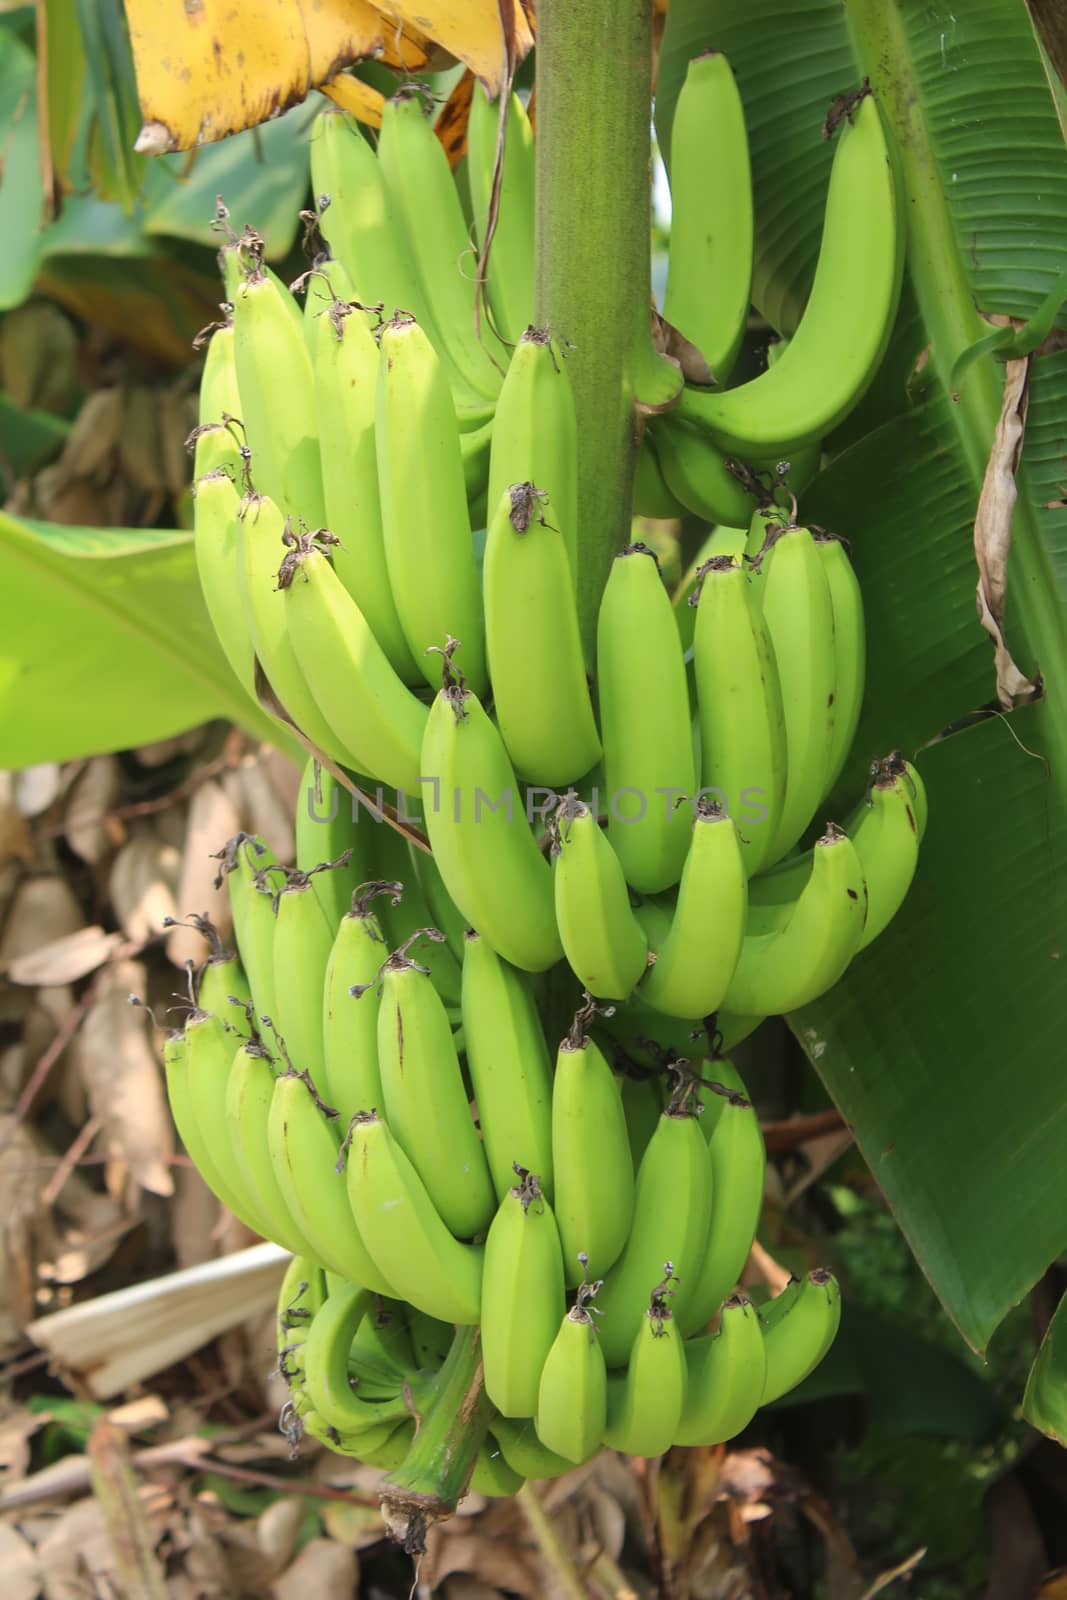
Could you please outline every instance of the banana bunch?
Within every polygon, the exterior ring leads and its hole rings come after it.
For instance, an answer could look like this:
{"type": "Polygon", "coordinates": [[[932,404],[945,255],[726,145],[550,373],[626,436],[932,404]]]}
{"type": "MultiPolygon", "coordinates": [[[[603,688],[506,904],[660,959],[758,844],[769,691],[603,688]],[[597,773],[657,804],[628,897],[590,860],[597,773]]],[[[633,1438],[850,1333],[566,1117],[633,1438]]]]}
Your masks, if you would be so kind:
{"type": "Polygon", "coordinates": [[[673,604],[651,549],[630,543],[614,559],[590,644],[579,627],[578,430],[564,339],[533,324],[533,143],[519,100],[493,107],[476,87],[468,131],[468,200],[485,279],[479,284],[461,196],[418,98],[406,92],[386,104],[377,149],[341,114],[320,117],[312,142],[314,252],[302,306],[266,266],[256,233],[229,234],[221,256],[227,304],[207,350],[195,442],[195,555],[211,620],[241,684],[311,748],[298,805],[295,864],[278,862],[266,841],[240,834],[220,851],[239,956],[214,948],[164,1055],[169,1099],[183,1144],[221,1203],[294,1256],[279,1302],[279,1362],[291,1390],[284,1426],[394,1470],[406,1459],[422,1417],[448,1395],[450,1353],[477,1328],[491,1419],[471,1485],[491,1494],[564,1471],[606,1446],[641,1455],[728,1439],[815,1368],[832,1341],[841,1309],[836,1281],[817,1270],[762,1307],[738,1290],[760,1215],[766,1156],[755,1112],[727,1052],[768,1015],[797,1009],[826,992],[898,911],[914,874],[927,811],[920,775],[896,752],[871,766],[868,790],[842,821],[837,790],[858,729],[866,666],[862,595],[844,542],[799,518],[795,495],[818,467],[823,440],[861,396],[879,361],[900,290],[900,232],[882,124],[870,96],[855,97],[835,153],[819,267],[804,319],[757,379],[726,388],[749,314],[753,204],[744,118],[729,64],[713,53],[690,64],[672,141],[673,243],[664,315],[704,377],[644,428],[636,498],[716,522],[680,604],[673,604]]]}
{"type": "Polygon", "coordinates": [[[307,1431],[341,1451],[394,1470],[405,1458],[421,1414],[437,1393],[455,1330],[478,1325],[486,1394],[494,1412],[471,1484],[485,1493],[511,1494],[525,1476],[554,1476],[605,1447],[654,1456],[676,1443],[716,1443],[745,1427],[757,1409],[803,1379],[830,1346],[839,1316],[839,1291],[828,1273],[815,1273],[760,1312],[736,1287],[757,1229],[766,1159],[756,1114],[728,1057],[693,1063],[665,1050],[640,1104],[610,1059],[630,1064],[597,1029],[605,1009],[586,995],[551,1061],[533,982],[472,931],[464,935],[458,1005],[448,1006],[414,946],[447,947],[447,937],[428,925],[404,934],[396,909],[408,892],[396,879],[360,883],[331,935],[331,912],[351,878],[355,846],[312,868],[281,868],[263,841],[239,834],[220,852],[245,962],[218,947],[192,987],[185,1027],[166,1044],[169,1101],[183,1142],[215,1194],[250,1227],[294,1253],[279,1299],[279,1361],[291,1393],[282,1424],[295,1441],[307,1431]]]}

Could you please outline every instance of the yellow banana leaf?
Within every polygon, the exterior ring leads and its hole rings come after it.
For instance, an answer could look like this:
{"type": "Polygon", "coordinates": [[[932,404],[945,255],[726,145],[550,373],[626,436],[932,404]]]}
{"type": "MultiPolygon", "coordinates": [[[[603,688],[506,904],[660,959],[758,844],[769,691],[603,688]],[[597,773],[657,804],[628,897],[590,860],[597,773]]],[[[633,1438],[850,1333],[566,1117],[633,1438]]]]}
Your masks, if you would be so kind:
{"type": "Polygon", "coordinates": [[[319,87],[351,112],[372,124],[380,122],[381,96],[340,71],[360,59],[375,59],[406,73],[425,69],[435,48],[459,59],[495,91],[507,79],[510,65],[524,58],[533,40],[521,0],[424,0],[371,4],[371,0],[198,0],[125,0],[143,119],[136,150],[147,155],[187,149],[267,120],[319,87]]]}

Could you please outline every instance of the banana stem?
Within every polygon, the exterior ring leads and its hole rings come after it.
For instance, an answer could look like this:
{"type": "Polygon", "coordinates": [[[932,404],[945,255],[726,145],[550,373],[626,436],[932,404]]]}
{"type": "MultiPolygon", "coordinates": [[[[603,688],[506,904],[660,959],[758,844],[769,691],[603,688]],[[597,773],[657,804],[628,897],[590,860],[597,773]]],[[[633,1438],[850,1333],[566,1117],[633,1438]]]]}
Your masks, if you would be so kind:
{"type": "Polygon", "coordinates": [[[388,1531],[411,1554],[424,1550],[426,1529],[433,1523],[451,1516],[466,1488],[494,1412],[484,1390],[479,1327],[458,1327],[440,1372],[430,1404],[419,1419],[416,1436],[402,1465],[386,1479],[381,1496],[382,1512],[388,1531]]]}
{"type": "Polygon", "coordinates": [[[548,326],[566,350],[578,421],[578,609],[586,660],[591,660],[599,602],[613,555],[628,539],[634,458],[633,361],[642,337],[648,343],[652,0],[540,0],[536,68],[536,162],[535,319],[548,326]]]}
{"type": "Polygon", "coordinates": [[[589,1600],[590,1591],[557,1529],[552,1517],[543,1504],[533,1483],[527,1482],[518,1493],[516,1498],[534,1537],[562,1595],[567,1600],[589,1600]]]}

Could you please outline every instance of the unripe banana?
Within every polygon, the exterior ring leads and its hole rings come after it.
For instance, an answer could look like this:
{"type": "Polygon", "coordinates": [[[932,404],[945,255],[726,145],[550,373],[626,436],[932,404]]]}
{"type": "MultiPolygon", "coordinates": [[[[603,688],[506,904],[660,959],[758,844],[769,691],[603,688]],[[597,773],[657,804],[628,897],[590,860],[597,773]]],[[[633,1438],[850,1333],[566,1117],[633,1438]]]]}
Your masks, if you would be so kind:
{"type": "Polygon", "coordinates": [[[312,368],[299,321],[294,323],[292,297],[255,263],[234,298],[235,358],[243,422],[257,488],[274,501],[284,515],[315,529],[326,525],[318,438],[315,425],[315,400],[312,368]]]}
{"type": "Polygon", "coordinates": [[[582,1284],[575,1306],[563,1316],[541,1372],[535,1421],[537,1435],[543,1445],[576,1464],[587,1460],[598,1451],[607,1421],[607,1383],[604,1357],[588,1302],[597,1294],[598,1283],[582,1284]]]}
{"type": "MultiPolygon", "coordinates": [[[[445,933],[447,948],[459,963],[465,960],[466,935],[469,930],[466,920],[449,895],[433,854],[409,840],[407,844],[408,861],[414,884],[408,877],[406,894],[410,895],[414,886],[420,900],[425,903],[428,915],[420,918],[416,925],[433,925],[445,933]]],[[[440,947],[435,946],[434,955],[438,953],[440,947]]]]}
{"type": "Polygon", "coordinates": [[[712,1445],[730,1440],[746,1427],[762,1402],[766,1370],[764,1339],[760,1318],[754,1306],[742,1293],[732,1296],[722,1307],[718,1332],[685,1342],[688,1370],[687,1398],[673,1442],[682,1445],[712,1445]]]}
{"type": "MultiPolygon", "coordinates": [[[[534,133],[521,100],[513,93],[508,95],[505,115],[502,168],[488,268],[488,288],[496,325],[507,342],[516,343],[531,320],[533,304],[534,216],[534,133]]],[[[490,101],[482,85],[475,81],[467,128],[467,172],[475,231],[480,253],[484,251],[487,228],[491,210],[495,162],[500,132],[500,103],[490,101]]]]}
{"type": "Polygon", "coordinates": [[[660,1457],[671,1445],[682,1417],[687,1385],[686,1355],[679,1329],[668,1303],[671,1274],[652,1292],[651,1301],[635,1336],[624,1376],[608,1378],[608,1420],[602,1442],[610,1448],[639,1457],[660,1457]]]}
{"type": "Polygon", "coordinates": [[[635,1189],[633,1223],[622,1254],[603,1281],[600,1332],[605,1358],[610,1367],[624,1366],[648,1304],[649,1286],[664,1278],[667,1262],[678,1286],[673,1305],[674,1315],[681,1320],[692,1295],[705,1249],[712,1206],[712,1171],[705,1137],[696,1114],[689,1108],[683,1091],[677,1093],[663,1113],[638,1167],[635,1189]]]}
{"type": "Polygon", "coordinates": [[[584,667],[572,571],[551,498],[532,482],[515,481],[502,493],[489,521],[483,568],[487,658],[497,720],[516,773],[528,779],[555,785],[576,781],[596,763],[602,753],[584,667]]]}
{"type": "Polygon", "coordinates": [[[546,1479],[559,1476],[572,1470],[574,1462],[546,1448],[538,1438],[532,1417],[520,1421],[499,1416],[492,1423],[491,1438],[495,1439],[504,1458],[513,1471],[525,1478],[546,1479]]]}
{"type": "Polygon", "coordinates": [[[634,1177],[626,1121],[618,1086],[606,1058],[585,1030],[596,1010],[588,1006],[579,1011],[558,1052],[552,1099],[552,1145],[556,1187],[555,1212],[562,1243],[566,1281],[572,1288],[583,1282],[578,1257],[586,1257],[590,1272],[600,1277],[620,1256],[629,1234],[634,1202],[634,1177]]]}
{"type": "Polygon", "coordinates": [[[557,1224],[536,1176],[516,1165],[519,1182],[504,1195],[486,1237],[481,1307],[481,1334],[486,1394],[505,1418],[531,1417],[537,1408],[541,1372],[565,1311],[564,1269],[557,1224]]]}
{"type": "Polygon", "coordinates": [[[387,317],[401,308],[416,316],[438,343],[431,321],[428,302],[419,282],[413,256],[408,248],[396,202],[388,193],[377,156],[354,119],[327,109],[317,119],[310,142],[312,178],[316,195],[330,200],[319,212],[319,226],[333,253],[343,265],[359,299],[367,305],[381,304],[387,317]]]}
{"type": "Polygon", "coordinates": [[[275,927],[273,893],[285,880],[284,870],[278,864],[274,853],[262,838],[240,832],[227,842],[216,858],[221,862],[216,883],[226,878],[236,941],[247,978],[256,1016],[271,1015],[274,1009],[274,963],[273,950],[275,927]]]}
{"type": "MultiPolygon", "coordinates": [[[[419,874],[412,868],[412,857],[415,851],[429,861],[430,857],[397,830],[387,825],[375,825],[372,833],[375,874],[380,879],[396,880],[402,890],[401,896],[388,896],[378,904],[379,921],[390,950],[399,948],[419,930],[438,926],[420,884],[419,874]]],[[[429,969],[435,987],[451,1012],[459,1007],[462,968],[447,941],[432,940],[424,944],[420,953],[423,964],[429,969]]]]}
{"type": "Polygon", "coordinates": [[[689,509],[675,496],[667,485],[658,451],[650,429],[646,426],[635,460],[634,470],[633,509],[635,515],[653,520],[682,520],[689,509]]]}
{"type": "Polygon", "coordinates": [[[323,986],[333,940],[320,903],[313,890],[311,877],[293,868],[275,899],[274,977],[275,1009],[271,1020],[284,1042],[290,1062],[310,1075],[319,1090],[323,1087],[319,1078],[323,1052],[323,986]]]}
{"type": "MultiPolygon", "coordinates": [[[[230,1010],[231,1004],[242,1008],[247,1006],[251,999],[248,982],[240,960],[235,952],[226,949],[216,928],[208,915],[195,915],[182,921],[195,928],[211,945],[211,954],[198,973],[196,988],[196,998],[199,1009],[237,1020],[230,1010]]],[[[176,919],[164,918],[164,926],[176,926],[176,919]]]]}
{"type": "Polygon", "coordinates": [[[782,454],[825,437],[854,408],[878,370],[891,330],[899,297],[903,265],[903,231],[899,219],[892,164],[878,109],[869,92],[851,112],[851,124],[841,134],[832,166],[821,245],[812,289],[799,325],[781,359],[760,376],[722,394],[684,390],[677,415],[704,428],[720,447],[756,457],[782,454]]]}
{"type": "Polygon", "coordinates": [[[358,827],[356,799],[347,788],[317,763],[314,757],[309,757],[303,772],[297,799],[295,822],[296,865],[300,871],[311,876],[313,889],[332,935],[348,911],[355,888],[374,877],[370,826],[358,827]],[[314,871],[327,862],[334,863],[331,871],[314,871]]]}
{"type": "Polygon", "coordinates": [[[235,1169],[225,1119],[226,1086],[238,1038],[235,1028],[227,1028],[221,1017],[194,1010],[186,1021],[184,1059],[168,1067],[167,1077],[175,1123],[188,1152],[210,1188],[237,1217],[263,1238],[271,1237],[269,1217],[263,1215],[253,1193],[235,1169]]]}
{"type": "Polygon", "coordinates": [[[415,1307],[440,1320],[472,1326],[480,1317],[484,1246],[459,1243],[438,1214],[421,1179],[382,1119],[370,1114],[358,1114],[350,1127],[347,1154],[347,1187],[351,1210],[361,1235],[382,1271],[387,1269],[399,1295],[415,1307]]]}
{"type": "Polygon", "coordinates": [[[815,544],[829,589],[833,622],[834,700],[826,784],[823,798],[830,792],[840,776],[854,740],[864,696],[866,665],[866,640],[862,593],[846,546],[840,538],[823,532],[815,532],[815,544]]]}
{"type": "Polygon", "coordinates": [[[818,1366],[832,1344],[840,1322],[841,1308],[840,1288],[834,1276],[825,1269],[814,1269],[801,1283],[795,1298],[791,1297],[779,1316],[774,1313],[775,1300],[763,1311],[766,1370],[761,1403],[766,1405],[794,1388],[818,1366]]]}
{"type": "Polygon", "coordinates": [[[268,1119],[268,1147],[278,1182],[292,1217],[320,1261],[353,1283],[395,1298],[393,1284],[370,1253],[359,1232],[346,1197],[345,1183],[337,1169],[341,1143],[332,1118],[318,1100],[309,1077],[288,1071],[276,1079],[268,1119]]]}
{"type": "Polygon", "coordinates": [[[737,968],[724,996],[723,1007],[732,1012],[764,1016],[792,1011],[826,993],[843,974],[859,947],[866,917],[866,892],[860,859],[848,837],[832,824],[813,848],[810,878],[796,901],[788,921],[775,932],[746,934],[737,968]]]}
{"type": "Polygon", "coordinates": [[[500,389],[501,373],[474,328],[474,259],[458,193],[444,151],[417,98],[397,96],[384,104],[378,149],[379,161],[389,195],[401,217],[408,246],[442,344],[453,366],[474,389],[493,400],[500,389]]]}
{"type": "Polygon", "coordinates": [[[237,1047],[227,1079],[225,1103],[225,1124],[232,1154],[232,1167],[252,1197],[269,1228],[268,1236],[297,1255],[314,1259],[315,1252],[294,1221],[278,1181],[268,1148],[268,1121],[275,1080],[270,1053],[260,1041],[251,1040],[237,1047]]]}
{"type": "Polygon", "coordinates": [[[402,1388],[399,1382],[392,1398],[374,1402],[362,1398],[349,1387],[348,1356],[361,1322],[373,1316],[374,1299],[368,1290],[352,1285],[338,1285],[312,1319],[303,1354],[306,1388],[316,1411],[324,1421],[345,1436],[357,1436],[384,1423],[406,1421],[432,1390],[432,1380],[428,1375],[417,1380],[413,1374],[402,1388]]]}
{"type": "Polygon", "coordinates": [[[537,1008],[527,976],[501,958],[484,937],[472,931],[466,936],[462,977],[462,1016],[465,1051],[487,1159],[498,1198],[503,1201],[513,1187],[515,1164],[537,1173],[541,1189],[550,1202],[554,1192],[551,1122],[552,1067],[537,1008]]]}
{"type": "Polygon", "coordinates": [[[768,859],[781,816],[786,786],[786,746],[782,697],[773,645],[743,567],[730,556],[713,556],[701,570],[690,604],[695,604],[694,663],[702,752],[702,782],[735,820],[748,875],[758,872],[768,859]]]}
{"type": "Polygon", "coordinates": [[[237,376],[232,310],[224,305],[224,319],[211,334],[200,382],[198,401],[198,425],[186,443],[194,446],[193,480],[223,468],[235,483],[239,479],[242,466],[239,441],[244,442],[241,428],[231,429],[227,422],[240,417],[240,400],[237,376]]]}
{"type": "Polygon", "coordinates": [[[479,1494],[492,1498],[511,1498],[523,1487],[524,1478],[512,1469],[500,1450],[494,1446],[493,1441],[488,1436],[476,1459],[467,1487],[467,1493],[479,1494]]]}
{"type": "Polygon", "coordinates": [[[734,1097],[707,1096],[717,1102],[717,1113],[708,1138],[714,1198],[705,1249],[681,1324],[684,1334],[702,1330],[738,1282],[755,1237],[763,1199],[766,1162],[766,1151],[755,1108],[747,1099],[740,1077],[728,1060],[710,1062],[704,1074],[722,1082],[734,1092],[734,1097]]]}
{"type": "Polygon", "coordinates": [[[401,893],[399,884],[371,880],[354,893],[350,913],[341,919],[328,959],[323,990],[323,1024],[322,1093],[327,1102],[337,1109],[341,1123],[345,1128],[358,1111],[380,1110],[384,1104],[378,1057],[379,972],[390,952],[371,904],[377,895],[401,893]]]}
{"type": "Polygon", "coordinates": [[[439,683],[437,657],[426,653],[443,645],[449,634],[461,641],[461,665],[476,693],[487,688],[482,602],[471,532],[458,426],[445,370],[431,342],[414,319],[400,315],[382,329],[375,432],[384,544],[390,583],[405,638],[422,675],[434,689],[439,683]]]}
{"type": "Polygon", "coordinates": [[[669,412],[653,421],[648,430],[667,489],[686,510],[708,522],[734,526],[747,526],[753,511],[753,496],[746,484],[746,474],[755,470],[720,449],[706,433],[681,421],[674,413],[669,412]]]}
{"type": "MultiPolygon", "coordinates": [[[[692,821],[689,847],[668,931],[660,940],[649,928],[649,941],[656,958],[637,988],[640,997],[655,1009],[675,1018],[700,1019],[718,1010],[737,965],[744,938],[749,889],[736,825],[714,802],[700,801],[692,821]]],[[[689,805],[684,806],[687,818],[693,815],[689,805]]]]}
{"type": "MultiPolygon", "coordinates": [[[[388,957],[381,969],[381,997],[378,1014],[378,1056],[385,1115],[393,1136],[419,1175],[434,1207],[450,1231],[458,1238],[471,1238],[484,1232],[494,1214],[496,1199],[482,1144],[475,1127],[447,1013],[426,968],[420,966],[403,946],[388,957]]],[[[442,939],[437,930],[420,930],[442,939]]]]}
{"type": "Polygon", "coordinates": [[[767,521],[767,517],[758,513],[752,526],[760,547],[753,555],[759,569],[755,587],[773,649],[782,696],[786,749],[786,791],[764,866],[786,855],[803,833],[827,787],[830,770],[835,694],[834,626],[829,583],[812,533],[806,528],[767,521]]]}
{"type": "Polygon", "coordinates": [[[437,864],[449,895],[468,921],[507,960],[526,971],[543,972],[561,958],[562,948],[556,926],[551,869],[539,849],[525,813],[522,795],[501,738],[474,694],[465,689],[445,659],[445,684],[430,709],[421,755],[423,782],[431,786],[431,796],[424,798],[425,823],[437,864]]]}
{"type": "Polygon", "coordinates": [[[301,535],[279,575],[285,618],[294,651],[310,690],[329,725],[333,745],[343,750],[342,763],[385,780],[390,786],[416,793],[419,774],[419,750],[426,720],[425,708],[397,676],[360,611],[316,543],[301,535]]]}
{"type": "Polygon", "coordinates": [[[626,999],[646,970],[648,949],[646,934],[631,907],[622,864],[588,804],[567,798],[557,812],[552,850],[556,922],[567,960],[585,990],[599,998],[626,999]]]}
{"type": "Polygon", "coordinates": [[[558,530],[568,554],[572,580],[576,582],[578,498],[577,479],[578,441],[574,399],[564,353],[545,328],[527,327],[512,354],[495,407],[488,486],[488,506],[495,508],[513,483],[531,482],[547,495],[553,513],[549,519],[558,530]]]}
{"type": "Polygon", "coordinates": [[[619,1080],[621,1097],[626,1121],[634,1170],[636,1171],[655,1130],[664,1105],[659,1083],[655,1074],[635,1075],[639,1069],[635,1068],[630,1071],[624,1070],[619,1080]]]}
{"type": "Polygon", "coordinates": [[[310,323],[309,345],[314,374],[317,427],[320,440],[326,525],[341,541],[332,551],[333,568],[361,610],[394,671],[407,683],[422,681],[403,633],[389,581],[379,495],[375,431],[380,353],[365,311],[354,299],[347,279],[336,262],[328,262],[308,276],[306,324],[310,323]]]}
{"type": "Polygon", "coordinates": [[[640,543],[626,546],[614,560],[600,605],[597,629],[597,670],[608,809],[608,835],[630,884],[643,894],[653,894],[679,882],[690,841],[692,808],[684,803],[696,790],[691,716],[685,666],[676,622],[654,551],[640,543]],[[635,805],[622,796],[637,796],[635,805]]]}
{"type": "MultiPolygon", "coordinates": [[[[195,476],[193,490],[194,551],[201,590],[213,628],[229,664],[245,691],[255,700],[254,652],[241,601],[241,550],[239,520],[240,499],[231,468],[222,466],[195,476]]],[[[229,431],[219,427],[218,432],[230,438],[229,431]]],[[[198,460],[203,455],[197,443],[198,460]]]]}
{"type": "Polygon", "coordinates": [[[296,540],[274,501],[254,494],[243,499],[239,515],[242,584],[241,597],[256,655],[274,693],[290,719],[314,746],[342,765],[351,758],[319,709],[316,691],[306,681],[290,630],[284,597],[278,590],[280,565],[296,540]]]}
{"type": "Polygon", "coordinates": [[[734,75],[724,54],[709,51],[691,60],[675,106],[670,142],[671,242],[663,315],[700,350],[719,386],[725,385],[738,354],[749,314],[753,257],[753,206],[748,144],[743,107],[734,75]]]}

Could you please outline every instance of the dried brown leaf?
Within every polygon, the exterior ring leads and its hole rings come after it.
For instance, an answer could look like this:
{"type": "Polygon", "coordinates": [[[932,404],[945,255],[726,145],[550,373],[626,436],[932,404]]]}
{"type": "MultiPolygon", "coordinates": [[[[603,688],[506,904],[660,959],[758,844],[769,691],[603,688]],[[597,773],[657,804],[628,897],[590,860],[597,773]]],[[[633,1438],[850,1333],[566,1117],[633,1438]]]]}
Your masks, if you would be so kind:
{"type": "Polygon", "coordinates": [[[58,876],[42,876],[25,879],[20,885],[8,915],[0,942],[0,970],[7,968],[21,957],[81,928],[86,920],[74,892],[64,879],[58,876]]]}
{"type": "Polygon", "coordinates": [[[115,858],[109,878],[109,893],[116,918],[129,939],[138,944],[163,931],[165,920],[178,914],[174,893],[180,864],[179,851],[163,844],[150,823],[140,823],[115,858]]]}
{"type": "Polygon", "coordinates": [[[306,1544],[286,1573],[271,1584],[270,1593],[274,1600],[306,1600],[307,1596],[314,1595],[317,1600],[349,1600],[357,1591],[359,1571],[356,1555],[352,1550],[330,1539],[316,1538],[306,1544]]]}
{"type": "Polygon", "coordinates": [[[61,793],[63,785],[63,774],[59,763],[49,762],[25,768],[15,774],[14,789],[15,804],[22,816],[30,818],[38,816],[47,810],[61,793]]]}
{"type": "Polygon", "coordinates": [[[171,1118],[166,1104],[159,1065],[146,1035],[146,1021],[143,1009],[129,1005],[131,993],[145,1001],[146,973],[142,964],[131,961],[117,962],[101,979],[99,989],[76,1043],[79,1064],[88,1092],[92,1113],[100,1120],[111,1156],[127,1165],[133,1182],[164,1197],[174,1193],[169,1163],[174,1149],[171,1118]]]}
{"type": "Polygon", "coordinates": [[[85,861],[94,864],[112,849],[121,835],[121,823],[108,821],[108,814],[116,803],[119,789],[119,769],[117,759],[112,755],[103,755],[91,759],[72,785],[67,801],[64,818],[66,837],[71,849],[85,861]]]}
{"type": "Polygon", "coordinates": [[[12,962],[6,974],[10,981],[21,985],[50,987],[70,984],[101,967],[112,955],[121,943],[121,935],[93,924],[45,944],[12,962]]]}
{"type": "Polygon", "coordinates": [[[275,1564],[278,1571],[282,1570],[292,1555],[304,1516],[305,1504],[299,1496],[283,1496],[276,1500],[263,1511],[256,1522],[256,1538],[259,1549],[267,1560],[275,1564]]]}
{"type": "Polygon", "coordinates": [[[40,1592],[42,1575],[40,1561],[31,1544],[9,1523],[0,1523],[0,1570],[3,1574],[4,1600],[36,1600],[40,1592]]]}
{"type": "MultiPolygon", "coordinates": [[[[224,882],[216,887],[218,863],[214,858],[221,842],[239,832],[240,822],[237,811],[222,786],[214,780],[207,780],[196,789],[190,801],[177,897],[181,915],[206,912],[224,939],[230,930],[232,923],[228,890],[224,882]]],[[[207,942],[192,926],[177,926],[168,935],[165,946],[168,957],[175,966],[182,968],[188,959],[201,964],[211,952],[207,942]]]]}
{"type": "Polygon", "coordinates": [[[103,481],[112,469],[113,457],[121,438],[123,426],[124,403],[122,391],[118,386],[93,390],[81,406],[56,467],[60,481],[66,483],[78,479],[103,481]]]}
{"type": "Polygon", "coordinates": [[[239,774],[244,796],[243,810],[248,818],[247,831],[260,835],[268,841],[280,862],[291,862],[295,854],[295,841],[293,821],[294,809],[286,804],[264,770],[254,757],[242,763],[239,774]]]}
{"type": "Polygon", "coordinates": [[[1013,660],[1003,633],[1014,510],[1017,498],[1016,475],[1022,450],[1028,407],[1028,390],[1031,356],[1006,362],[1002,405],[984,477],[974,528],[974,548],[979,571],[976,599],[979,621],[994,640],[997,699],[1005,710],[1011,709],[1018,700],[1031,698],[1036,682],[1025,675],[1013,660]]]}

